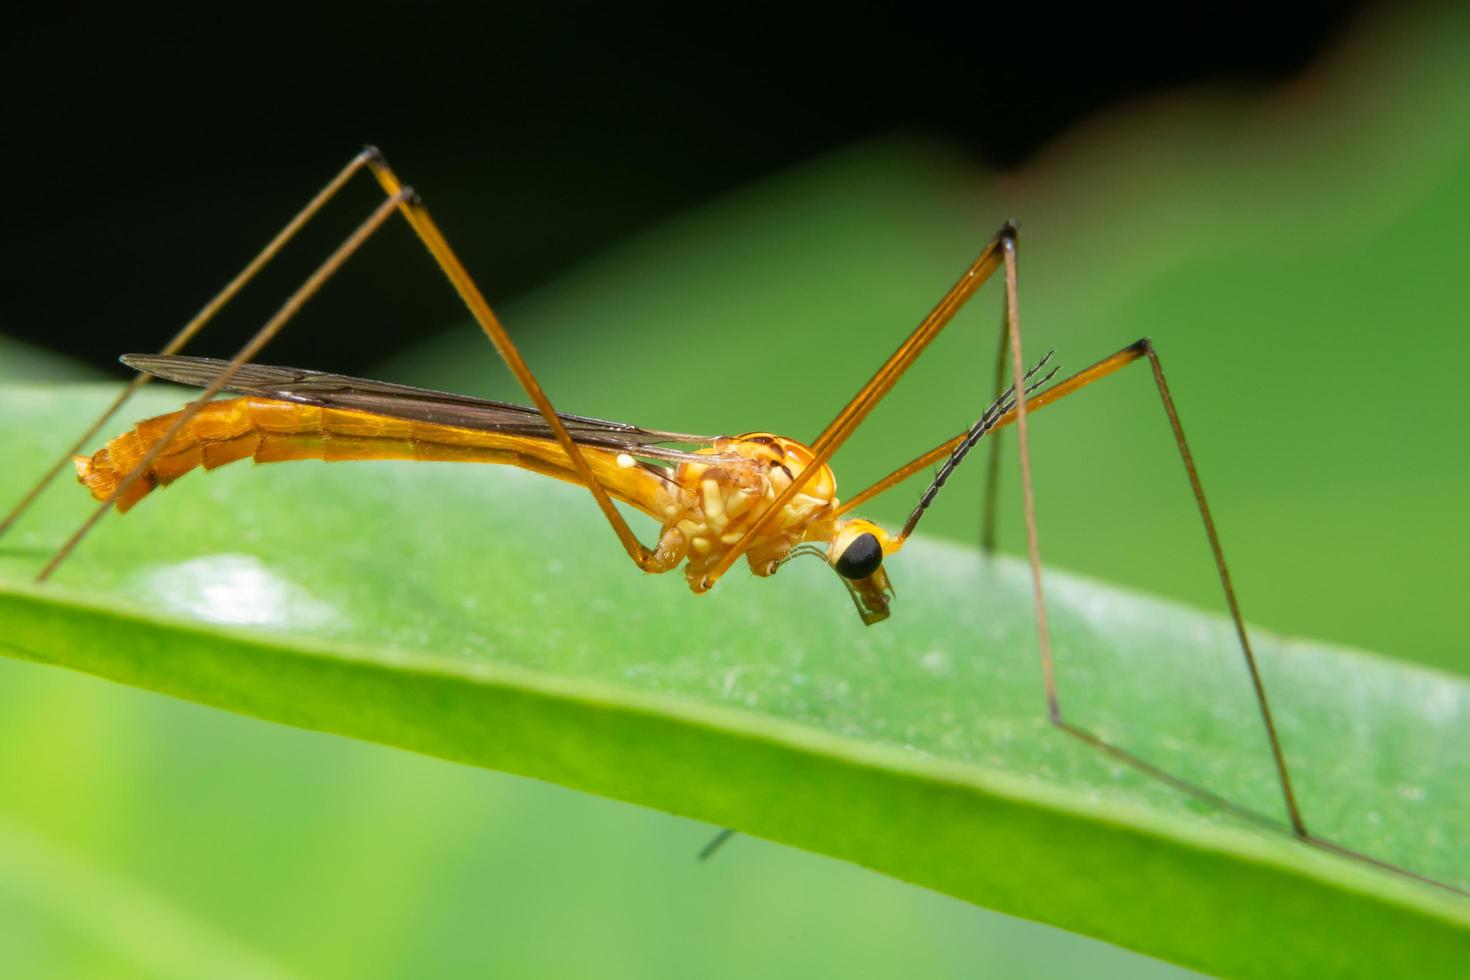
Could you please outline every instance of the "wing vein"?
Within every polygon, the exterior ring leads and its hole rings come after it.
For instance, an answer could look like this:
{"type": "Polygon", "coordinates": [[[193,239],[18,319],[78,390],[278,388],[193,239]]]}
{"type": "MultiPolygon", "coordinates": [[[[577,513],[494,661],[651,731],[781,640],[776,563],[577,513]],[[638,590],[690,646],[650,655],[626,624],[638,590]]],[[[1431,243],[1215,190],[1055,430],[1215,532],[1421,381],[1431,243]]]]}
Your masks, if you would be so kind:
{"type": "MultiPolygon", "coordinates": [[[[538,410],[530,407],[440,391],[304,369],[249,363],[241,365],[224,390],[232,393],[356,411],[483,432],[507,433],[534,438],[555,439],[553,432],[538,410]]],[[[578,444],[672,462],[690,460],[711,461],[710,453],[698,454],[661,445],[667,442],[711,446],[719,437],[652,429],[577,415],[557,413],[573,439],[578,444]]],[[[165,380],[197,387],[208,387],[230,362],[218,359],[178,355],[126,354],[120,360],[137,371],[165,380]]]]}

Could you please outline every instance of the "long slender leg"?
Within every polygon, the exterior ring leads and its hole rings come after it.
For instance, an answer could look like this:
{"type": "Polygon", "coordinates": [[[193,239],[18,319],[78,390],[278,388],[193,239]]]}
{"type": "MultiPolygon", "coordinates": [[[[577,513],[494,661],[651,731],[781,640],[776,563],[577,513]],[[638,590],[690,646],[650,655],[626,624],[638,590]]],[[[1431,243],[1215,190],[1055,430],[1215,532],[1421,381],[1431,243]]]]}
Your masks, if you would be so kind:
{"type": "MultiPolygon", "coordinates": [[[[980,541],[982,553],[993,554],[996,547],[999,479],[1002,439],[998,431],[991,436],[988,452],[980,541]]],[[[1009,320],[1008,306],[1003,306],[999,346],[995,366],[995,374],[993,386],[993,398],[999,398],[1004,382],[1005,365],[1009,342],[1008,324],[1009,320]]]]}
{"type": "MultiPolygon", "coordinates": [[[[1059,703],[1043,589],[1027,423],[1027,411],[1018,304],[1017,262],[1014,239],[1009,239],[1004,243],[1007,322],[1013,373],[1017,381],[1016,427],[1019,445],[1028,553],[1037,617],[1038,637],[1049,717],[1053,724],[1101,748],[1108,743],[1077,728],[1065,720],[1059,703]]],[[[1208,504],[1156,352],[1146,339],[1141,344],[1151,366],[1205,528],[1230,613],[1239,640],[1267,735],[1291,828],[1299,838],[1309,836],[1296,799],[1270,707],[1208,504]]],[[[1119,750],[1111,754],[1133,758],[1119,750]]]]}
{"type": "MultiPolygon", "coordinates": [[[[1005,242],[1005,282],[1008,301],[1008,323],[1013,375],[1016,380],[1016,425],[1019,447],[1030,572],[1036,607],[1038,637],[1049,715],[1052,725],[1124,763],[1208,803],[1266,825],[1276,826],[1274,821],[1171,774],[1065,719],[1057,694],[1042,582],[1038,535],[1027,426],[1027,407],[1017,294],[1017,266],[1014,240],[1005,242]]],[[[1304,843],[1460,894],[1470,893],[1315,835],[1308,830],[1297,803],[1282,747],[1210,509],[1158,355],[1147,337],[1132,346],[1148,360],[1202,520],[1232,620],[1252,682],[1253,689],[1272,753],[1292,834],[1304,843]]]]}
{"type": "Polygon", "coordinates": [[[36,582],[46,581],[123,494],[143,475],[162,452],[191,421],[211,398],[224,388],[242,365],[256,355],[347,260],[412,194],[412,190],[404,189],[383,202],[329,257],[282,306],[277,312],[247,343],[221,372],[179,416],[165,434],[151,446],[130,472],[116,485],[108,496],[56,552],[37,576],[36,582]]]}
{"type": "MultiPolygon", "coordinates": [[[[995,550],[1001,437],[998,430],[1014,421],[1014,411],[1008,411],[982,433],[989,436],[986,482],[982,515],[981,550],[990,554],[995,550]]],[[[975,433],[974,427],[969,431],[958,435],[916,458],[843,503],[835,513],[839,516],[858,507],[921,470],[952,455],[975,433]]],[[[1008,319],[1007,308],[1003,305],[1001,327],[994,376],[994,400],[999,401],[1005,382],[1006,355],[1009,349],[1008,319]]],[[[1072,384],[1073,379],[1063,384],[1072,384]]]]}
{"type": "MultiPolygon", "coordinates": [[[[650,571],[663,570],[668,564],[664,556],[642,545],[615,505],[560,419],[540,385],[480,291],[416,195],[411,195],[402,206],[403,214],[523,388],[542,414],[630,557],[640,568],[650,571]]],[[[396,194],[402,186],[384,158],[373,149],[368,165],[386,193],[396,194]]]]}
{"type": "Polygon", "coordinates": [[[707,861],[729,841],[737,832],[730,828],[724,828],[715,834],[701,849],[696,856],[699,861],[707,861]]]}
{"type": "MultiPolygon", "coordinates": [[[[365,151],[355,157],[299,211],[244,269],[202,307],[158,353],[165,355],[177,353],[274,258],[297,233],[367,162],[369,154],[365,151]]],[[[41,476],[0,523],[0,537],[15,523],[51,482],[141,387],[152,379],[148,374],[138,374],[41,476]]]]}
{"type": "MultiPolygon", "coordinates": [[[[1030,571],[1036,602],[1039,644],[1049,721],[1057,728],[1126,765],[1227,813],[1268,829],[1287,829],[1305,844],[1465,896],[1469,892],[1336,843],[1309,831],[1299,809],[1265,690],[1208,503],[1159,356],[1151,341],[1144,338],[1057,384],[1031,394],[1036,385],[1025,386],[1012,407],[987,426],[985,415],[969,432],[959,434],[904,465],[843,504],[838,514],[849,512],[942,459],[955,460],[972,442],[977,428],[984,428],[980,435],[993,437],[1002,428],[1016,424],[1019,437],[1030,571]],[[1148,362],[1197,505],[1268,738],[1288,819],[1286,828],[1278,820],[1230,800],[1175,775],[1069,721],[1061,709],[1055,677],[1040,571],[1039,546],[1027,433],[1022,424],[1031,415],[1141,359],[1148,362]]],[[[1006,250],[1007,320],[1012,369],[1018,379],[1026,376],[1020,342],[1014,247],[1006,250]]],[[[916,522],[912,515],[899,544],[916,522]]]]}
{"type": "MultiPolygon", "coordinates": [[[[309,206],[310,212],[297,217],[301,224],[357,169],[367,166],[389,199],[324,263],[220,373],[198,399],[201,404],[223,388],[242,364],[253,357],[394,210],[399,211],[423,243],[526,392],[542,414],[632,560],[643,570],[661,571],[672,565],[671,556],[644,547],[622,517],[489,305],[427,211],[419,196],[403,185],[376,147],[367,147],[309,206]]],[[[37,582],[46,580],[108,511],[109,507],[143,474],[158,455],[199,411],[193,406],[182,413],[168,433],[156,443],[80,528],[64,543],[37,577],[37,582]]],[[[295,220],[277,239],[282,243],[299,225],[295,220]]],[[[242,285],[250,276],[242,272],[237,284],[242,285]]],[[[259,265],[246,269],[251,276],[259,265]]],[[[219,306],[234,294],[231,290],[219,306]]]]}

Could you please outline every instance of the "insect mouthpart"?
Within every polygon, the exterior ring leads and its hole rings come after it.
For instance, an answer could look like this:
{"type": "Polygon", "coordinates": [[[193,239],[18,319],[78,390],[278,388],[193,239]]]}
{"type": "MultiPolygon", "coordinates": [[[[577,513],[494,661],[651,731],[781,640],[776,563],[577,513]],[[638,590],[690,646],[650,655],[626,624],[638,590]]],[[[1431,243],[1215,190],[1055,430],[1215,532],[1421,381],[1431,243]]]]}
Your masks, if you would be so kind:
{"type": "Polygon", "coordinates": [[[870,625],[888,618],[890,602],[894,594],[882,564],[885,554],[894,547],[883,528],[869,521],[855,518],[838,522],[832,534],[826,557],[829,565],[836,571],[851,595],[864,623],[870,625]]]}
{"type": "Polygon", "coordinates": [[[872,625],[888,618],[890,614],[890,604],[895,594],[885,570],[880,566],[868,577],[856,580],[847,578],[842,578],[865,625],[872,625]]]}

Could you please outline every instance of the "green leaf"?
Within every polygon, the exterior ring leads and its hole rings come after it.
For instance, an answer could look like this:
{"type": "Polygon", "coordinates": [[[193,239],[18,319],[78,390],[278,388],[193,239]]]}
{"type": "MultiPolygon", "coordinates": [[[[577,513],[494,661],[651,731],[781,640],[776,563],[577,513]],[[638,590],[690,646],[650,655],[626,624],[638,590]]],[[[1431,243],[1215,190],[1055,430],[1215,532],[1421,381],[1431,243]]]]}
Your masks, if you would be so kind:
{"type": "MultiPolygon", "coordinates": [[[[1012,559],[983,563],[972,549],[920,539],[890,564],[900,599],[893,620],[865,629],[841,587],[819,562],[793,563],[772,581],[733,574],[708,596],[691,597],[678,576],[647,577],[627,563],[583,490],[496,467],[368,464],[231,467],[186,479],[103,525],[53,584],[38,589],[21,581],[87,507],[83,494],[54,493],[0,550],[2,650],[248,714],[530,776],[703,819],[862,864],[1003,911],[1066,927],[1211,972],[1240,976],[1457,975],[1470,952],[1470,907],[1462,900],[1236,824],[1103,759],[1044,724],[1025,571],[1012,559]]],[[[1321,835],[1428,874],[1464,883],[1468,685],[1460,680],[1349,651],[1259,635],[1259,650],[1307,818],[1321,835]]],[[[1058,573],[1047,577],[1064,704],[1074,718],[1162,765],[1245,804],[1278,812],[1268,759],[1228,624],[1217,617],[1058,573]]],[[[102,387],[28,388],[0,395],[0,451],[18,473],[36,470],[59,433],[79,427],[110,393],[102,387]]],[[[178,395],[154,390],[139,414],[177,404],[178,395]]]]}

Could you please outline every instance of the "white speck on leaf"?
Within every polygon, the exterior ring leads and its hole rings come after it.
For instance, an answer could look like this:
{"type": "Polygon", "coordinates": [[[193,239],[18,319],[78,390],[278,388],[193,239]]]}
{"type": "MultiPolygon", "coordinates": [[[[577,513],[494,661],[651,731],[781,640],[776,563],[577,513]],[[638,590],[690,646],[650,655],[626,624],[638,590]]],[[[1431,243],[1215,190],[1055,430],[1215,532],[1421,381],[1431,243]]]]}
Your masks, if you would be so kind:
{"type": "Polygon", "coordinates": [[[338,618],[335,608],[312,596],[304,586],[286,580],[253,556],[240,554],[219,554],[196,559],[147,572],[143,587],[166,607],[206,621],[224,624],[259,626],[325,626],[338,618]]]}

